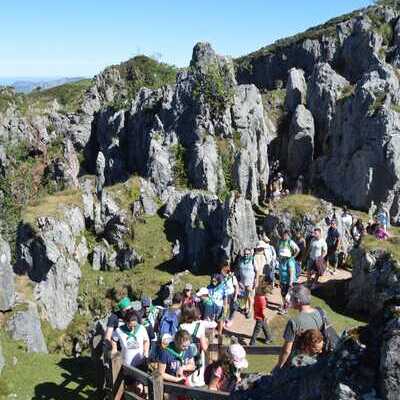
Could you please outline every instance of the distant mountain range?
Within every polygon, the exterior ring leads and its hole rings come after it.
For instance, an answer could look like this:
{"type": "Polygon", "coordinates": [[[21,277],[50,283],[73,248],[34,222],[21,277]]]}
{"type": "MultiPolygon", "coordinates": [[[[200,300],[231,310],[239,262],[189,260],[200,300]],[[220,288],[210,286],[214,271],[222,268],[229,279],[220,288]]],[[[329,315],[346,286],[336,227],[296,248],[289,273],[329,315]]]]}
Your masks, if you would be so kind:
{"type": "Polygon", "coordinates": [[[71,78],[58,78],[56,79],[52,78],[46,79],[48,78],[23,78],[21,79],[15,78],[15,80],[11,78],[0,78],[0,85],[13,86],[18,93],[28,93],[37,88],[43,89],[47,89],[69,83],[75,82],[84,79],[83,77],[73,77],[71,78]]]}

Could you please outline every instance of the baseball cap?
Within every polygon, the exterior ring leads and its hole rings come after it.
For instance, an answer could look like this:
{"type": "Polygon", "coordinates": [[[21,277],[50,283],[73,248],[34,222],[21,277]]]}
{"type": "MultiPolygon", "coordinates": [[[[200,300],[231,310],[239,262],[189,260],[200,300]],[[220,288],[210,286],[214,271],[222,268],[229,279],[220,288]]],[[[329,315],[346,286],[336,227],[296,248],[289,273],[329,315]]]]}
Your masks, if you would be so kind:
{"type": "Polygon", "coordinates": [[[205,287],[201,287],[203,288],[200,288],[198,292],[197,291],[196,296],[200,297],[203,296],[208,295],[209,293],[208,289],[205,287]]]}
{"type": "Polygon", "coordinates": [[[131,301],[128,297],[124,297],[118,302],[117,307],[118,310],[123,310],[128,309],[132,307],[131,301]]]}
{"type": "Polygon", "coordinates": [[[232,356],[233,362],[235,367],[239,369],[246,368],[248,367],[248,362],[246,358],[246,353],[244,349],[241,345],[237,343],[238,344],[233,344],[229,346],[228,353],[232,356]]]}
{"type": "Polygon", "coordinates": [[[139,301],[134,301],[130,304],[132,305],[132,309],[135,311],[140,311],[142,308],[142,303],[139,301]]]}
{"type": "Polygon", "coordinates": [[[152,303],[151,299],[148,297],[146,296],[141,299],[141,303],[142,307],[150,307],[152,303]]]}
{"type": "Polygon", "coordinates": [[[256,249],[264,248],[263,249],[267,246],[266,245],[265,241],[260,240],[257,244],[256,247],[256,249]]]}

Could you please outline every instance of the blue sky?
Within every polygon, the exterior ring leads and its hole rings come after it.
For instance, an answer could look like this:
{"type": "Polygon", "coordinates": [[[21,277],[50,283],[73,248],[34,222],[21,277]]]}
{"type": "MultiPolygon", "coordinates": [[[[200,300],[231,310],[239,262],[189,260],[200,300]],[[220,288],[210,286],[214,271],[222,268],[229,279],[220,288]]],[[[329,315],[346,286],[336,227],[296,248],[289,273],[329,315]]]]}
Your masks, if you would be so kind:
{"type": "Polygon", "coordinates": [[[15,0],[2,2],[0,16],[0,77],[11,77],[92,76],[111,64],[118,63],[140,53],[151,55],[161,55],[161,60],[182,67],[189,63],[193,46],[197,41],[209,41],[219,54],[238,56],[253,51],[282,37],[294,34],[339,15],[372,4],[371,0],[203,0],[117,0],[113,1],[99,0],[15,0]]]}

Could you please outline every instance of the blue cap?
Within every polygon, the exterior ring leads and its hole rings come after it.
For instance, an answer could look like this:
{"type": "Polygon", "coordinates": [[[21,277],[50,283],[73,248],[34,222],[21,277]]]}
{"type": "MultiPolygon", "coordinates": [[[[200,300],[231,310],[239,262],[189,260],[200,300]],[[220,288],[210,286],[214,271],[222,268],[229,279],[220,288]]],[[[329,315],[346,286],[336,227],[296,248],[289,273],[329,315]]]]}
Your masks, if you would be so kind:
{"type": "Polygon", "coordinates": [[[143,307],[150,307],[152,303],[152,302],[151,298],[150,298],[146,296],[141,299],[142,308],[143,307]]]}

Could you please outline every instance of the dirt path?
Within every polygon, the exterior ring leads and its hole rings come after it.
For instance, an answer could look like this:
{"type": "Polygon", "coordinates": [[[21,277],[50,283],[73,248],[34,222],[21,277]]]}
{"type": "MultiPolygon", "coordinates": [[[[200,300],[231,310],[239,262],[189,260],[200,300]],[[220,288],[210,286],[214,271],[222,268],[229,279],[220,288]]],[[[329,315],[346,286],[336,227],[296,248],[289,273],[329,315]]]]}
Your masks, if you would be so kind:
{"type": "MultiPolygon", "coordinates": [[[[236,312],[234,316],[233,324],[227,331],[228,334],[250,337],[253,331],[255,323],[253,319],[246,319],[242,313],[236,312]]],[[[268,301],[269,305],[268,312],[268,320],[270,320],[277,315],[278,308],[281,303],[281,297],[279,288],[274,288],[272,294],[268,296],[268,301]]],[[[339,270],[333,275],[327,273],[322,277],[320,278],[320,282],[324,283],[333,279],[338,280],[345,280],[351,278],[351,272],[344,270],[339,270]]],[[[300,278],[300,282],[303,282],[307,279],[302,275],[300,278]]]]}

